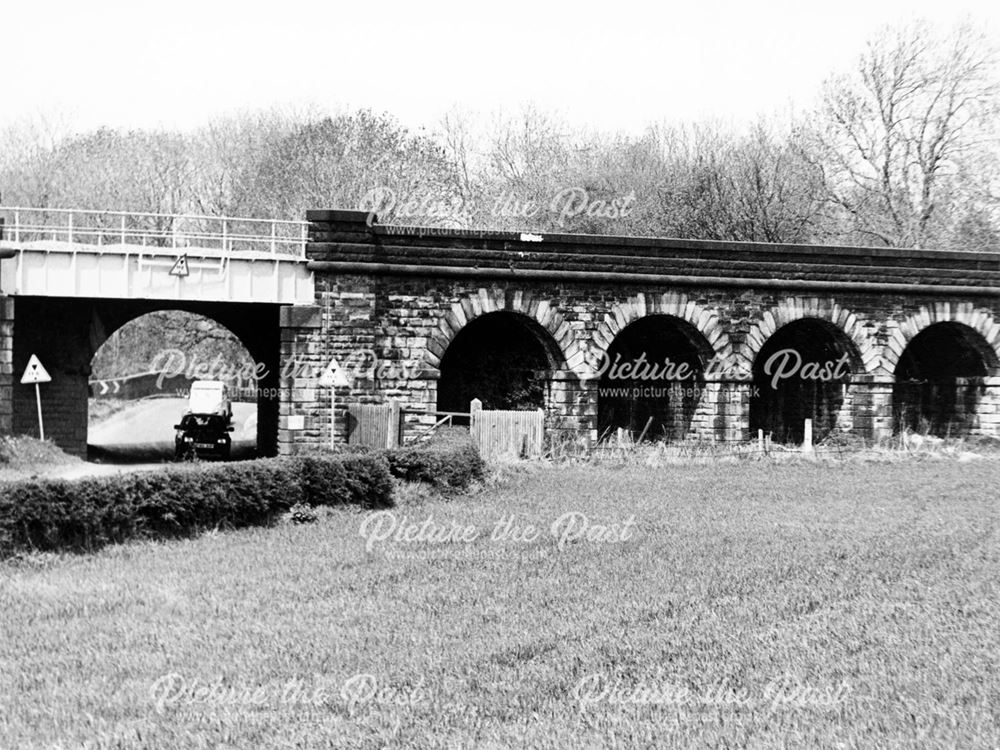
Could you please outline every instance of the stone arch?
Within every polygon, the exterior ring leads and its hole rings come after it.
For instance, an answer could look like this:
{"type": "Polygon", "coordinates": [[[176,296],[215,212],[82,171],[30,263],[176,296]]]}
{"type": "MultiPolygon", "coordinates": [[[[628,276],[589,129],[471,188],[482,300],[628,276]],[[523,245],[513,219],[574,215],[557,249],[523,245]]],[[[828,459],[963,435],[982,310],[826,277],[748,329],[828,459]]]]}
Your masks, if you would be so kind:
{"type": "Polygon", "coordinates": [[[834,302],[817,298],[789,297],[764,312],[735,352],[735,359],[740,373],[751,374],[754,361],[767,341],[774,333],[787,324],[804,319],[816,319],[829,324],[844,334],[854,344],[861,369],[867,374],[874,373],[882,364],[879,350],[859,318],[851,311],[834,302]]]}
{"type": "Polygon", "coordinates": [[[593,368],[601,355],[608,352],[616,337],[630,324],[651,315],[665,315],[675,317],[688,323],[700,333],[714,353],[714,357],[724,366],[733,360],[734,349],[717,313],[700,305],[686,294],[679,292],[668,292],[661,294],[649,294],[639,293],[622,303],[615,304],[600,323],[594,335],[593,344],[594,349],[589,353],[588,364],[593,368]]]}
{"type": "MultiPolygon", "coordinates": [[[[46,422],[46,435],[68,452],[82,456],[87,453],[89,383],[94,355],[112,333],[130,321],[152,312],[176,310],[211,318],[232,333],[250,353],[251,358],[265,366],[266,374],[259,382],[260,391],[270,395],[258,397],[257,422],[257,442],[260,453],[271,456],[277,453],[279,413],[280,342],[280,307],[275,304],[147,300],[26,297],[17,299],[18,333],[12,354],[14,370],[21,372],[30,354],[37,354],[54,378],[43,394],[44,405],[57,404],[62,412],[61,419],[46,422]]],[[[37,415],[33,390],[16,388],[12,397],[12,431],[37,435],[37,415]]]]}
{"type": "Polygon", "coordinates": [[[901,321],[891,334],[881,357],[888,372],[894,373],[904,351],[913,339],[924,330],[937,323],[957,323],[965,325],[980,335],[982,340],[972,339],[984,360],[991,369],[993,375],[999,374],[1000,364],[1000,327],[989,310],[976,308],[971,302],[953,303],[946,301],[927,306],[922,306],[918,312],[901,321]]]}
{"type": "MultiPolygon", "coordinates": [[[[276,440],[277,422],[267,417],[277,412],[278,391],[272,388],[264,398],[253,377],[259,362],[266,361],[253,355],[268,356],[252,340],[248,346],[249,330],[233,329],[233,322],[211,309],[195,311],[165,306],[161,309],[145,310],[124,306],[104,306],[104,317],[96,307],[90,323],[89,338],[91,358],[87,366],[88,380],[95,369],[106,377],[100,389],[91,388],[91,396],[119,394],[130,410],[141,409],[146,411],[129,411],[131,420],[143,419],[142,431],[134,431],[123,425],[91,423],[92,401],[88,398],[87,451],[90,456],[120,460],[144,456],[161,459],[174,457],[172,427],[188,409],[187,390],[193,381],[222,379],[228,383],[231,409],[232,454],[233,459],[255,458],[261,445],[273,452],[266,442],[276,440]],[[193,348],[164,348],[164,338],[157,335],[136,337],[132,325],[158,326],[147,331],[160,332],[159,324],[175,325],[178,317],[154,319],[158,313],[180,313],[183,327],[217,326],[224,334],[216,334],[203,342],[195,342],[193,348]],[[123,372],[126,380],[110,374],[107,369],[115,360],[116,350],[108,344],[116,335],[131,329],[131,345],[123,351],[144,354],[143,359],[132,359],[142,369],[123,372]],[[145,400],[154,395],[167,399],[153,402],[145,400]],[[275,401],[269,408],[267,398],[275,401]]],[[[174,346],[190,339],[184,336],[174,346]]]]}
{"type": "Polygon", "coordinates": [[[452,304],[428,340],[425,356],[425,368],[432,374],[439,375],[441,361],[450,344],[461,330],[471,322],[484,315],[500,312],[512,313],[527,319],[533,327],[548,335],[539,337],[550,357],[553,371],[576,371],[584,365],[584,357],[570,325],[548,299],[543,299],[528,291],[516,291],[481,288],[476,292],[466,294],[452,304]]]}

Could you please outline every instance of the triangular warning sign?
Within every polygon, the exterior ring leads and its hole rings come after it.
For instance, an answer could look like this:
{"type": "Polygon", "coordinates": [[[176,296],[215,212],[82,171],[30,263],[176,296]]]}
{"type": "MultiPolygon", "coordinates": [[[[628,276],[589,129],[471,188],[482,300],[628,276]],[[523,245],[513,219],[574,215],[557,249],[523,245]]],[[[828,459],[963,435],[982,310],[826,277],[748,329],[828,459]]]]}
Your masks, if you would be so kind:
{"type": "Polygon", "coordinates": [[[180,255],[168,273],[171,275],[184,277],[189,275],[188,260],[186,254],[180,255]]]}
{"type": "Polygon", "coordinates": [[[26,368],[21,380],[21,384],[50,383],[52,379],[39,360],[36,355],[32,354],[29,360],[26,368]]]}
{"type": "Polygon", "coordinates": [[[339,365],[335,358],[332,358],[329,364],[320,377],[318,381],[319,385],[326,387],[348,387],[352,384],[344,371],[339,365]]]}

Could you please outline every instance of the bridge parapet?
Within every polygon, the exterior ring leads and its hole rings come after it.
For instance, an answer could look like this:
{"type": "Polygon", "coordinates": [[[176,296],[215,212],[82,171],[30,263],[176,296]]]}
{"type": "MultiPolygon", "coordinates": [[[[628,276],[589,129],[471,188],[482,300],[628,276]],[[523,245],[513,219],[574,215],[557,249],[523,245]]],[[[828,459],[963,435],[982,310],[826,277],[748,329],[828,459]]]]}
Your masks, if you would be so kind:
{"type": "Polygon", "coordinates": [[[4,231],[0,238],[0,258],[9,258],[0,265],[0,294],[26,296],[98,297],[308,304],[313,300],[312,277],[305,264],[306,222],[186,215],[0,207],[4,231]]]}
{"type": "Polygon", "coordinates": [[[60,243],[91,246],[112,251],[115,247],[183,250],[190,247],[206,250],[215,250],[225,255],[244,253],[264,253],[302,258],[305,254],[307,222],[188,214],[171,214],[0,206],[0,220],[4,225],[3,240],[15,246],[23,247],[41,243],[60,243]]]}
{"type": "Polygon", "coordinates": [[[664,238],[501,232],[442,228],[381,225],[364,212],[350,211],[308,211],[310,241],[306,251],[312,269],[345,273],[428,275],[467,278],[600,282],[626,284],[647,283],[694,287],[713,286],[768,289],[908,293],[929,288],[936,294],[983,294],[1000,296],[1000,253],[880,247],[860,247],[709,241],[664,238]]]}

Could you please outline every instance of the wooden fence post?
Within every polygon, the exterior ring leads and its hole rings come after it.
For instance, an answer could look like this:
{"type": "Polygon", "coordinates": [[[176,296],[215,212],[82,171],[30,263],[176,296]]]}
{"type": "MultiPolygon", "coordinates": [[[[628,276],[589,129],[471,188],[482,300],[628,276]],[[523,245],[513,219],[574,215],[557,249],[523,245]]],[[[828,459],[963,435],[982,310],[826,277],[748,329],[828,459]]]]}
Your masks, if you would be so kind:
{"type": "Polygon", "coordinates": [[[470,402],[470,434],[478,449],[482,450],[481,443],[481,435],[482,403],[480,399],[476,398],[470,402]]]}
{"type": "Polygon", "coordinates": [[[400,446],[401,420],[400,402],[396,399],[391,399],[389,403],[388,424],[386,435],[386,448],[392,449],[400,446]]]}
{"type": "Polygon", "coordinates": [[[802,450],[808,453],[813,451],[813,424],[812,419],[805,419],[804,426],[804,434],[802,450]]]}

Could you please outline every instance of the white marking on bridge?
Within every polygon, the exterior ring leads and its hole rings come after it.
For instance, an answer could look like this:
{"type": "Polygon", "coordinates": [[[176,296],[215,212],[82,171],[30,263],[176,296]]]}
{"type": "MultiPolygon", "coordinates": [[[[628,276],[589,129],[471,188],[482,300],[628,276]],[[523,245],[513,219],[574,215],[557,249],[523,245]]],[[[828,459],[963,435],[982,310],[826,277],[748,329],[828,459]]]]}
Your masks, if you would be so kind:
{"type": "Polygon", "coordinates": [[[192,301],[260,302],[287,304],[311,304],[314,300],[313,276],[306,267],[305,253],[307,222],[300,222],[223,217],[12,207],[0,207],[0,218],[5,219],[0,247],[14,250],[15,257],[0,261],[0,295],[160,299],[192,301]],[[185,257],[188,276],[169,273],[185,257]]]}

